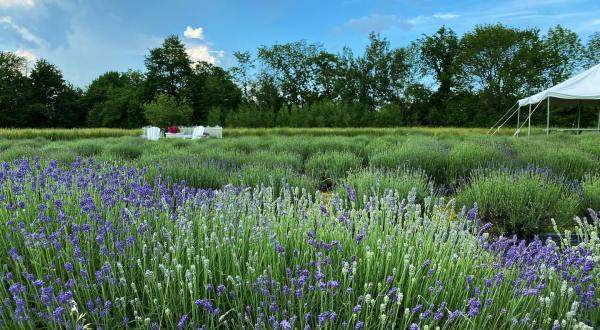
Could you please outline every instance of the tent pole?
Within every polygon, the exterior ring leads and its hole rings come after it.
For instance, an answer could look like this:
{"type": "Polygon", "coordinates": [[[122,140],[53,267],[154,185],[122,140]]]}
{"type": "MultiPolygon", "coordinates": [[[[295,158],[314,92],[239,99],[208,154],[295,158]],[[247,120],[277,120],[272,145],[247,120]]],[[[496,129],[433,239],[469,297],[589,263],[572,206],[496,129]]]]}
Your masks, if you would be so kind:
{"type": "Polygon", "coordinates": [[[579,136],[580,132],[580,121],[581,105],[581,101],[578,102],[577,113],[577,133],[579,136]]]}
{"type": "MultiPolygon", "coordinates": [[[[518,137],[519,136],[520,120],[520,106],[518,107],[517,118],[517,129],[516,133],[518,137]]],[[[600,124],[600,120],[599,118],[599,122],[600,124]]],[[[600,117],[600,112],[599,115],[600,117]]]]}
{"type": "Polygon", "coordinates": [[[528,127],[527,134],[528,138],[530,136],[531,124],[531,104],[529,104],[528,119],[528,127]]]}
{"type": "Polygon", "coordinates": [[[598,116],[598,131],[600,134],[600,111],[599,109],[598,116]]]}
{"type": "Polygon", "coordinates": [[[549,131],[550,119],[550,98],[548,95],[547,104],[547,130],[546,128],[547,135],[549,135],[549,131]]]}

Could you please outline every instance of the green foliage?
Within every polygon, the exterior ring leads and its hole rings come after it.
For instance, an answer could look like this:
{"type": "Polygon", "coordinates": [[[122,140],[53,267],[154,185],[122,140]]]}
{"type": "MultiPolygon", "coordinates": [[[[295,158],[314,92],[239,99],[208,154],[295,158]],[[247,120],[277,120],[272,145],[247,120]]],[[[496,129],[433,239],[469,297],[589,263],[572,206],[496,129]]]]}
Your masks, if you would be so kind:
{"type": "Polygon", "coordinates": [[[191,120],[193,112],[192,108],[187,104],[178,102],[175,97],[166,94],[162,94],[157,96],[153,102],[144,104],[143,109],[145,118],[153,125],[158,127],[165,128],[172,124],[183,125],[189,124],[191,120]]]}
{"type": "Polygon", "coordinates": [[[144,150],[144,141],[140,139],[133,139],[131,140],[125,140],[121,142],[117,142],[108,146],[105,150],[108,155],[117,159],[133,160],[141,156],[144,150]]]}
{"type": "Polygon", "coordinates": [[[539,167],[547,167],[553,170],[555,173],[560,174],[572,179],[579,180],[587,173],[594,173],[600,169],[600,164],[597,157],[585,151],[576,149],[572,145],[559,143],[554,144],[551,152],[548,151],[548,143],[541,140],[531,141],[527,141],[520,139],[513,142],[513,147],[517,154],[517,159],[523,166],[532,165],[539,167]]]}
{"type": "Polygon", "coordinates": [[[229,179],[230,183],[237,186],[257,187],[263,185],[273,187],[277,194],[284,187],[295,187],[306,190],[308,192],[314,192],[319,188],[315,181],[312,177],[301,174],[290,168],[282,167],[265,167],[264,164],[254,164],[242,167],[239,171],[232,173],[229,179]]]}
{"type": "Polygon", "coordinates": [[[478,92],[485,108],[479,110],[490,112],[490,120],[494,118],[514,104],[517,95],[525,95],[543,83],[543,62],[538,59],[543,58],[543,48],[538,31],[534,29],[524,30],[504,26],[500,24],[476,26],[474,30],[465,34],[461,40],[461,52],[460,56],[461,74],[468,86],[478,92]]]}
{"type": "Polygon", "coordinates": [[[389,169],[394,170],[406,166],[415,169],[421,169],[433,177],[436,182],[440,183],[447,179],[448,153],[448,148],[435,139],[426,137],[413,138],[408,139],[405,143],[389,149],[386,147],[377,150],[369,156],[369,163],[372,167],[389,169]]]}
{"type": "Polygon", "coordinates": [[[72,144],[72,148],[75,154],[79,155],[83,157],[87,157],[94,156],[101,153],[104,148],[102,144],[96,140],[88,141],[82,140],[84,141],[77,141],[76,143],[72,144]]]}
{"type": "Polygon", "coordinates": [[[551,219],[555,219],[558,225],[563,227],[572,225],[572,216],[578,212],[581,202],[578,194],[570,189],[566,182],[547,173],[528,171],[518,171],[505,170],[501,171],[480,171],[473,174],[469,184],[458,192],[456,196],[456,203],[461,206],[472,207],[476,204],[478,209],[478,214],[484,222],[492,222],[495,226],[495,230],[500,233],[515,233],[523,237],[529,237],[533,234],[552,231],[551,219]]]}
{"type": "Polygon", "coordinates": [[[600,212],[600,175],[596,174],[590,174],[586,175],[582,182],[582,186],[584,198],[583,204],[584,208],[590,208],[595,211],[600,212]]]}
{"type": "Polygon", "coordinates": [[[388,191],[397,192],[398,198],[406,198],[414,189],[416,200],[422,200],[429,193],[428,189],[429,181],[426,174],[422,171],[405,168],[394,170],[386,170],[364,169],[350,173],[337,188],[337,193],[344,198],[350,198],[350,190],[353,189],[356,194],[356,203],[361,206],[364,205],[364,199],[373,196],[383,196],[388,191]]]}
{"type": "Polygon", "coordinates": [[[322,153],[318,153],[308,158],[305,164],[306,171],[314,177],[320,179],[323,186],[328,187],[333,184],[333,179],[345,176],[348,171],[358,169],[362,164],[362,160],[352,153],[349,152],[333,151],[332,152],[322,153]]]}
{"type": "Polygon", "coordinates": [[[508,166],[509,158],[507,152],[507,147],[502,141],[475,141],[467,140],[454,145],[451,150],[448,157],[448,170],[449,179],[453,181],[468,177],[472,170],[480,168],[495,168],[508,166]]]}
{"type": "Polygon", "coordinates": [[[183,182],[191,186],[201,188],[211,188],[215,189],[223,187],[227,182],[227,176],[223,174],[223,169],[218,163],[195,156],[187,155],[168,155],[166,154],[161,157],[153,157],[150,159],[144,159],[144,163],[148,165],[148,178],[153,179],[159,172],[164,180],[170,180],[169,184],[183,182]]]}

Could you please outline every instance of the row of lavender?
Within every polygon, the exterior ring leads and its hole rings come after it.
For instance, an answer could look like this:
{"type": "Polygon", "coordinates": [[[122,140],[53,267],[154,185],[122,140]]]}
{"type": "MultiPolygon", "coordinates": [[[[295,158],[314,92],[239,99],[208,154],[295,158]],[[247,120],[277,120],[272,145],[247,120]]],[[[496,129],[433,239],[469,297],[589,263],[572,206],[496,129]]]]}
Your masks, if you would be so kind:
{"type": "MultiPolygon", "coordinates": [[[[147,183],[145,170],[79,159],[68,168],[26,160],[2,164],[0,171],[0,326],[8,328],[138,328],[147,329],[248,328],[298,329],[471,328],[476,329],[517,328],[564,328],[600,326],[596,288],[600,279],[599,220],[592,211],[589,223],[580,219],[576,234],[582,239],[578,246],[536,240],[529,244],[509,237],[491,238],[486,232],[490,225],[479,225],[476,208],[456,213],[452,202],[430,198],[418,205],[414,192],[405,198],[393,192],[371,197],[364,206],[357,207],[353,187],[346,187],[348,198],[326,197],[287,187],[277,194],[270,188],[242,189],[230,186],[214,192],[169,183],[159,176],[147,183]]],[[[563,242],[571,241],[567,232],[563,242]]]]}

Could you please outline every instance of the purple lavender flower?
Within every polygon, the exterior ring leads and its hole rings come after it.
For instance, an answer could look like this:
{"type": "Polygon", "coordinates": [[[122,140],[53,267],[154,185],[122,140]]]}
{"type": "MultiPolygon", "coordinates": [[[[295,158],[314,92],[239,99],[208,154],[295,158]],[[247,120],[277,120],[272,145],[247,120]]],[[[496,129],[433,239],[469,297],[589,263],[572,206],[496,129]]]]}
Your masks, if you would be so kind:
{"type": "Polygon", "coordinates": [[[225,285],[221,284],[217,287],[216,291],[217,295],[217,296],[221,296],[224,292],[225,290],[225,285]]]}
{"type": "Polygon", "coordinates": [[[358,304],[354,306],[352,310],[353,313],[360,313],[362,309],[362,308],[360,304],[358,304]]]}
{"type": "Polygon", "coordinates": [[[291,323],[287,320],[282,320],[279,324],[280,328],[284,330],[291,330],[292,328],[292,327],[291,323]]]}
{"type": "Polygon", "coordinates": [[[471,317],[475,317],[479,312],[479,310],[481,306],[481,301],[478,299],[474,298],[470,298],[468,302],[468,309],[469,307],[468,315],[471,317]]]}
{"type": "Polygon", "coordinates": [[[179,330],[183,329],[186,325],[189,318],[188,314],[184,314],[179,321],[177,325],[177,327],[179,330]]]}
{"type": "Polygon", "coordinates": [[[60,321],[62,320],[65,309],[64,307],[60,306],[53,311],[53,317],[55,321],[60,321]]]}

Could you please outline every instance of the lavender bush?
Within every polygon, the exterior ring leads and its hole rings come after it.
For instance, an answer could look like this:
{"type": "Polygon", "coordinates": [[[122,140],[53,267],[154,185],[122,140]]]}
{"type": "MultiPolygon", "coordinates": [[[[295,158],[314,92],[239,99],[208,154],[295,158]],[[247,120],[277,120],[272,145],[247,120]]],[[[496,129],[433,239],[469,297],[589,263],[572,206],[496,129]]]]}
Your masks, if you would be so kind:
{"type": "Polygon", "coordinates": [[[524,328],[586,328],[600,325],[598,286],[600,268],[597,264],[600,255],[599,220],[592,211],[590,220],[581,219],[575,233],[566,233],[561,242],[535,240],[529,244],[510,237],[492,238],[486,233],[490,225],[480,225],[477,208],[455,212],[453,204],[428,197],[419,205],[413,191],[405,198],[392,191],[369,198],[364,207],[358,207],[355,200],[331,196],[325,203],[323,196],[287,187],[276,195],[270,186],[253,189],[227,186],[219,190],[205,190],[169,183],[158,174],[148,183],[145,169],[78,159],[69,167],[24,160],[2,164],[0,171],[0,261],[0,327],[11,329],[45,328],[110,329],[127,327],[145,329],[249,328],[256,329],[382,329],[469,328],[473,329],[524,328]],[[581,236],[579,246],[568,246],[569,235],[581,236]]]}

